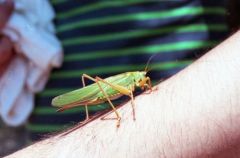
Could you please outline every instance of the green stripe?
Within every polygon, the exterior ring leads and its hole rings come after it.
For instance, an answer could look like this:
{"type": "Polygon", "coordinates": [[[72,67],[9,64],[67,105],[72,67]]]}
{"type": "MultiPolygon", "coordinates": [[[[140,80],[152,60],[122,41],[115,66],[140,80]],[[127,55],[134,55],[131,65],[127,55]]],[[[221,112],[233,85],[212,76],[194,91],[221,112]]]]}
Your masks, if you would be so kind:
{"type": "Polygon", "coordinates": [[[56,5],[66,2],[68,0],[51,0],[51,2],[50,0],[51,4],[56,5]]]}
{"type": "Polygon", "coordinates": [[[64,125],[53,125],[37,124],[27,124],[26,126],[29,131],[36,132],[40,132],[44,133],[49,132],[54,132],[63,130],[68,128],[72,125],[66,125],[68,126],[64,125]]]}
{"type": "MultiPolygon", "coordinates": [[[[77,89],[77,86],[76,88],[51,88],[45,89],[44,91],[37,94],[37,97],[52,97],[60,95],[73,90],[77,89]]],[[[43,106],[38,105],[36,109],[33,111],[35,112],[35,110],[37,111],[36,112],[40,112],[40,113],[42,112],[37,109],[40,108],[46,108],[43,106]]],[[[158,83],[158,81],[152,80],[152,84],[155,85],[155,83],[158,83]]],[[[90,106],[90,110],[92,107],[93,112],[95,108],[95,107],[96,106],[90,106]]],[[[53,110],[55,114],[56,112],[56,110],[52,108],[51,112],[52,111],[53,113],[53,110]]],[[[106,105],[102,105],[99,107],[101,107],[106,105]]],[[[78,87],[78,88],[82,88],[83,87],[78,87]]],[[[80,107],[79,107],[80,109],[82,108],[80,107]]],[[[155,65],[150,65],[153,66],[155,65]]],[[[44,114],[44,109],[43,112],[44,114]]],[[[77,109],[76,111],[78,111],[77,109]]]]}
{"type": "MultiPolygon", "coordinates": [[[[51,76],[52,79],[67,78],[75,78],[73,77],[79,78],[79,74],[80,75],[84,73],[91,75],[95,74],[99,74],[100,71],[102,73],[100,74],[114,73],[118,73],[122,72],[131,71],[142,70],[145,65],[116,65],[118,66],[113,66],[109,67],[109,66],[93,68],[89,69],[81,70],[65,71],[61,71],[53,73],[51,76]]],[[[164,62],[160,63],[152,64],[149,66],[154,70],[165,70],[180,67],[186,66],[193,61],[172,61],[170,62],[164,62]]]]}
{"type": "MultiPolygon", "coordinates": [[[[33,112],[34,115],[66,115],[80,113],[85,113],[85,107],[81,106],[75,108],[69,109],[65,111],[61,112],[56,112],[56,108],[52,107],[49,106],[49,107],[38,105],[37,105],[33,112]]],[[[103,103],[103,104],[88,106],[89,113],[90,112],[95,112],[111,108],[108,103],[103,103]]],[[[42,97],[50,97],[63,94],[58,92],[57,89],[53,89],[57,91],[56,92],[52,93],[44,93],[40,96],[42,97]]],[[[155,85],[159,83],[159,81],[157,80],[152,80],[152,85],[155,85]]],[[[119,105],[123,102],[120,100],[114,102],[115,105],[119,105]]],[[[53,91],[52,89],[51,89],[47,89],[43,92],[48,91],[54,92],[53,91]]]]}
{"type": "Polygon", "coordinates": [[[142,29],[130,31],[121,32],[105,34],[104,35],[86,36],[75,38],[67,39],[62,41],[62,44],[65,46],[75,45],[82,44],[86,44],[100,42],[116,40],[123,39],[135,38],[151,36],[154,35],[158,35],[166,33],[186,33],[190,32],[209,31],[223,31],[227,30],[227,29],[226,25],[220,24],[214,24],[210,25],[202,24],[195,24],[193,25],[187,25],[173,26],[169,26],[164,28],[154,29],[142,29]]]}
{"type": "MultiPolygon", "coordinates": [[[[72,88],[59,88],[55,89],[49,89],[51,90],[41,92],[37,94],[37,98],[39,96],[54,96],[62,94],[70,91],[75,90],[72,88]]],[[[79,76],[80,78],[80,75],[79,76]]]]}
{"type": "Polygon", "coordinates": [[[183,7],[185,8],[176,9],[165,11],[158,12],[160,11],[149,12],[135,13],[123,15],[111,16],[86,20],[82,20],[77,22],[65,24],[66,25],[62,25],[57,28],[57,32],[61,32],[79,28],[81,27],[101,25],[127,21],[136,20],[146,20],[166,18],[176,17],[189,15],[193,15],[212,14],[225,14],[225,9],[220,7],[205,8],[199,7],[183,7]]]}
{"type": "Polygon", "coordinates": [[[159,44],[143,46],[126,48],[122,49],[106,50],[101,51],[83,52],[76,52],[72,54],[66,55],[65,54],[64,62],[68,62],[86,60],[100,59],[103,58],[116,57],[133,55],[146,54],[154,54],[163,52],[167,52],[183,50],[195,49],[211,47],[215,45],[216,43],[217,42],[209,41],[183,41],[171,43],[163,44],[159,44]]]}
{"type": "MultiPolygon", "coordinates": [[[[59,115],[74,114],[82,112],[86,113],[85,112],[85,107],[83,106],[70,109],[66,110],[62,112],[56,112],[56,108],[52,107],[48,106],[50,107],[39,106],[39,105],[34,109],[33,114],[46,115],[59,115]]],[[[89,113],[90,112],[95,112],[109,108],[110,108],[109,104],[98,104],[100,105],[88,106],[89,113]]]]}
{"type": "Polygon", "coordinates": [[[91,4],[83,6],[77,7],[79,8],[72,9],[69,11],[64,12],[62,13],[58,13],[56,16],[56,18],[61,19],[71,18],[73,16],[79,15],[84,13],[98,10],[110,7],[120,7],[137,3],[148,3],[151,1],[141,0],[132,0],[130,1],[104,1],[91,4]]]}

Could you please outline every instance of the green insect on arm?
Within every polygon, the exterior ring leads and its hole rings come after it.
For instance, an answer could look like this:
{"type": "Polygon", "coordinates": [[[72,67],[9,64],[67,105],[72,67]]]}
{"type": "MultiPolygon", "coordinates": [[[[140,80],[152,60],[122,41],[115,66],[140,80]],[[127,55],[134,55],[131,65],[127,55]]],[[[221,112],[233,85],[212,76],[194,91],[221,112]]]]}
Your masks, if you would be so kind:
{"type": "Polygon", "coordinates": [[[58,111],[62,111],[68,109],[79,106],[85,106],[86,116],[86,117],[85,121],[89,119],[88,108],[89,105],[94,105],[108,101],[107,102],[109,103],[116,115],[117,122],[117,126],[121,125],[120,124],[120,120],[121,118],[111,100],[118,98],[123,95],[129,96],[131,99],[132,106],[133,112],[133,117],[135,121],[134,99],[133,94],[136,85],[145,86],[143,85],[148,84],[145,76],[147,72],[143,72],[137,71],[135,72],[128,72],[120,74],[103,79],[99,77],[94,78],[86,74],[83,74],[82,78],[83,88],[73,91],[67,93],[54,98],[52,101],[53,106],[58,107],[59,107],[58,111]],[[88,79],[96,83],[85,86],[85,79],[88,79]]]}

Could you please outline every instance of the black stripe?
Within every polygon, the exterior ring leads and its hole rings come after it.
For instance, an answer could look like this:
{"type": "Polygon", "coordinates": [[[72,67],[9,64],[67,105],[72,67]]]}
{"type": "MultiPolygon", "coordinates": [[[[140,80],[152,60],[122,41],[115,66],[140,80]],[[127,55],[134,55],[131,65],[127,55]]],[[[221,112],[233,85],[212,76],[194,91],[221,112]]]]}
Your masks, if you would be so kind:
{"type": "Polygon", "coordinates": [[[98,0],[90,0],[92,1],[86,0],[66,0],[66,2],[61,3],[57,4],[53,4],[53,6],[55,10],[55,12],[60,13],[60,12],[64,12],[72,10],[73,8],[77,8],[79,6],[83,6],[91,4],[98,2],[98,0]]]}
{"type": "MultiPolygon", "coordinates": [[[[167,1],[162,1],[161,3],[157,2],[140,3],[129,5],[118,7],[107,7],[103,9],[94,10],[94,11],[81,14],[64,19],[55,19],[59,26],[60,25],[68,23],[72,23],[81,20],[91,19],[102,18],[110,16],[126,15],[128,14],[145,12],[145,13],[149,12],[160,11],[158,10],[165,11],[170,10],[182,7],[182,6],[186,7],[187,6],[200,6],[195,3],[197,2],[192,1],[192,3],[187,2],[182,2],[180,1],[176,3],[176,0],[175,2],[167,1]]],[[[70,9],[76,9],[74,7],[70,9]]]]}
{"type": "Polygon", "coordinates": [[[91,53],[91,51],[102,51],[120,48],[122,49],[126,48],[143,46],[145,45],[164,44],[176,42],[185,41],[203,41],[208,39],[212,40],[219,39],[219,35],[220,37],[223,35],[218,33],[220,32],[212,32],[211,35],[207,32],[202,32],[178,33],[170,32],[172,33],[157,35],[153,35],[145,37],[141,37],[128,39],[114,40],[110,41],[102,42],[87,44],[82,44],[71,46],[65,46],[65,54],[79,53],[83,52],[87,52],[91,53]]]}
{"type": "MultiPolygon", "coordinates": [[[[79,70],[79,68],[84,69],[92,68],[94,64],[94,67],[105,66],[119,65],[132,64],[143,64],[147,62],[151,55],[149,54],[146,54],[142,55],[129,55],[127,59],[126,56],[112,57],[103,59],[99,59],[88,61],[89,60],[81,61],[74,61],[69,63],[69,62],[64,63],[60,70],[79,70]]],[[[195,59],[197,55],[198,56],[202,54],[206,51],[206,47],[205,49],[198,49],[190,50],[172,51],[168,51],[159,53],[155,58],[157,62],[163,62],[187,59],[195,59]]],[[[58,71],[58,69],[53,70],[56,71],[58,71]]]]}

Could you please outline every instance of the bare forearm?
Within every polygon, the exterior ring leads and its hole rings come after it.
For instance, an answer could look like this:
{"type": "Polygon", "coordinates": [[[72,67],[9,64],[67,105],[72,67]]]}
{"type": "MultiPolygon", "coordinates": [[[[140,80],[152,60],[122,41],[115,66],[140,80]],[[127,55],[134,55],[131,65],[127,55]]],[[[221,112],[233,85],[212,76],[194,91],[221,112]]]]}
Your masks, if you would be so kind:
{"type": "MultiPolygon", "coordinates": [[[[66,157],[122,157],[200,157],[215,156],[226,156],[219,151],[233,150],[230,148],[237,146],[240,138],[240,110],[239,106],[240,82],[240,31],[232,37],[210,52],[193,64],[173,77],[158,85],[158,90],[148,95],[147,93],[135,98],[136,110],[136,121],[132,121],[131,107],[129,103],[119,109],[122,119],[120,128],[116,128],[114,121],[106,121],[96,120],[77,130],[63,137],[57,136],[35,144],[12,155],[12,157],[57,157],[61,156],[66,157]]],[[[237,153],[231,152],[227,156],[233,157],[237,153]]],[[[114,116],[112,113],[109,117],[114,116]]]]}

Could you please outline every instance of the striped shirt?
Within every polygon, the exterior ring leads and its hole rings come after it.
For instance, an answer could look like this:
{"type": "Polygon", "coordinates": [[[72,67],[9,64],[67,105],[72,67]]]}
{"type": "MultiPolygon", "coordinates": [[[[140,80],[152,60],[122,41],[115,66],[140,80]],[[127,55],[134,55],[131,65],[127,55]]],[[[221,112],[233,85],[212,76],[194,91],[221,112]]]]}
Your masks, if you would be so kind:
{"type": "MultiPolygon", "coordinates": [[[[120,73],[125,72],[139,70],[144,70],[147,61],[152,54],[157,54],[150,63],[151,72],[149,74],[150,78],[155,82],[169,77],[176,73],[198,58],[225,38],[228,33],[228,28],[226,24],[226,11],[224,1],[207,1],[193,0],[171,1],[147,1],[143,0],[117,1],[109,1],[105,0],[93,1],[51,0],[52,4],[56,12],[56,18],[55,22],[58,36],[62,43],[65,55],[63,66],[59,69],[54,70],[51,75],[45,90],[36,96],[36,105],[32,115],[27,126],[31,134],[32,140],[37,140],[47,133],[58,131],[68,126],[85,119],[85,112],[84,107],[80,107],[67,110],[61,113],[56,113],[56,109],[51,106],[51,101],[53,97],[72,90],[82,87],[81,76],[84,73],[93,76],[97,75],[103,78],[120,73]]],[[[91,113],[108,108],[108,103],[89,107],[91,113]]]]}

